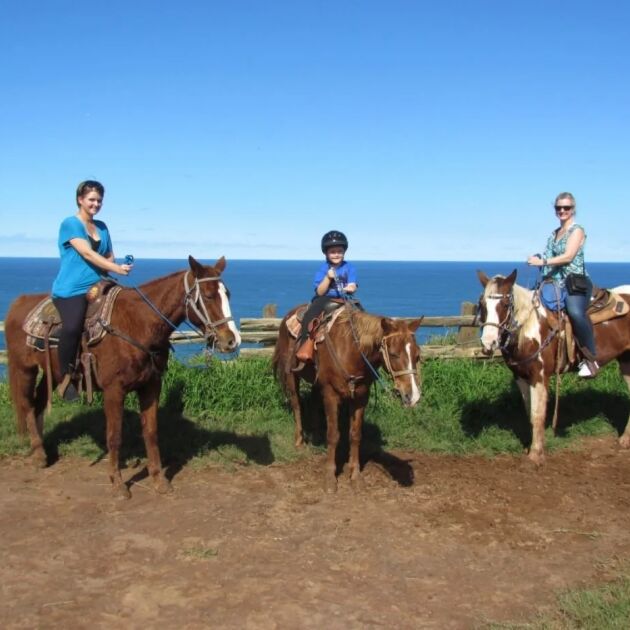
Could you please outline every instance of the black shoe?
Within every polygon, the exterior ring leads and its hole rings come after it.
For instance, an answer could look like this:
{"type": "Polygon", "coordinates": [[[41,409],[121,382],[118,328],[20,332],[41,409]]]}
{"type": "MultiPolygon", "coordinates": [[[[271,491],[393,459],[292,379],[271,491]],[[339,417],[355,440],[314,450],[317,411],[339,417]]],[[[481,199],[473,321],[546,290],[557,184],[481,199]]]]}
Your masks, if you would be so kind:
{"type": "Polygon", "coordinates": [[[63,400],[69,402],[73,402],[79,400],[80,396],[78,391],[74,383],[70,382],[66,388],[63,394],[63,400]]]}

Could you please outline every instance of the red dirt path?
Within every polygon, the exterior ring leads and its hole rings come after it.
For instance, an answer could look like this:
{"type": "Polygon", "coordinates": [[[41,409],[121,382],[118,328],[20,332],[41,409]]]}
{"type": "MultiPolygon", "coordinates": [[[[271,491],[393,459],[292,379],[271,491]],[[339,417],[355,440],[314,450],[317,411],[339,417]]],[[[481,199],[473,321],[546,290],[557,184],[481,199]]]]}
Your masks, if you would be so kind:
{"type": "Polygon", "coordinates": [[[196,471],[186,468],[174,478],[175,493],[166,497],[155,495],[144,483],[133,485],[131,501],[114,500],[109,496],[104,462],[91,466],[87,460],[63,459],[43,471],[34,470],[21,460],[0,461],[0,533],[2,544],[0,571],[0,627],[5,628],[211,628],[473,628],[491,621],[530,620],[535,611],[553,605],[557,591],[613,578],[615,567],[630,557],[630,452],[618,450],[613,436],[585,441],[581,452],[552,453],[545,468],[536,472],[520,458],[462,458],[398,452],[397,477],[411,465],[416,480],[408,487],[395,482],[382,464],[368,463],[365,469],[366,492],[355,496],[344,473],[336,495],[325,495],[321,489],[323,460],[318,456],[296,464],[246,467],[233,473],[217,468],[196,471]]]}

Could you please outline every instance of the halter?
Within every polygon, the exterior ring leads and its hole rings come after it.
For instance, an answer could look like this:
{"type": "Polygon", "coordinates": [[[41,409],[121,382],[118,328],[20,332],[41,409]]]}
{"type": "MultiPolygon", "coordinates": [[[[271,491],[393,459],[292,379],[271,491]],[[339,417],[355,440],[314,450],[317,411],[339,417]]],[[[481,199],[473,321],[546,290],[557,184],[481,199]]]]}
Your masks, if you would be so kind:
{"type": "Polygon", "coordinates": [[[416,374],[416,370],[412,368],[408,368],[403,370],[394,371],[392,367],[388,348],[385,340],[395,336],[409,336],[409,333],[400,332],[396,332],[384,336],[381,341],[380,348],[386,368],[390,375],[394,378],[404,375],[416,374]]]}
{"type": "Polygon", "coordinates": [[[191,272],[188,270],[184,276],[185,300],[186,318],[190,322],[188,312],[189,306],[202,322],[205,328],[202,334],[205,340],[208,341],[216,337],[216,331],[219,326],[233,320],[232,316],[213,321],[208,313],[200,288],[201,283],[213,281],[220,281],[220,276],[199,279],[195,277],[194,285],[190,286],[188,277],[191,272]]]}

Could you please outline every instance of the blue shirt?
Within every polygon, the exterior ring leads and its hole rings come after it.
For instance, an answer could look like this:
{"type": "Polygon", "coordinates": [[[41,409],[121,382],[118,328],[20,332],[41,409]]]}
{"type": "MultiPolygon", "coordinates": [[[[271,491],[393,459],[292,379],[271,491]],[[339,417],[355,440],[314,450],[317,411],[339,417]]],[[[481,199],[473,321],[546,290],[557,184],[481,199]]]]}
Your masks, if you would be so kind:
{"type": "MultiPolygon", "coordinates": [[[[83,238],[91,248],[89,235],[85,226],[79,218],[74,215],[63,220],[59,232],[58,245],[61,259],[59,271],[53,283],[52,290],[53,297],[67,298],[83,294],[103,276],[105,272],[87,261],[70,245],[70,240],[77,238],[83,238]]],[[[112,245],[108,229],[105,223],[95,220],[94,223],[100,238],[100,242],[97,251],[101,256],[106,256],[112,252],[112,245]]]]}
{"type": "MultiPolygon", "coordinates": [[[[337,278],[339,282],[339,287],[333,279],[328,290],[324,295],[329,297],[340,298],[344,295],[341,290],[351,283],[357,284],[357,280],[356,271],[353,265],[347,261],[343,261],[336,269],[337,278]]],[[[326,261],[321,266],[316,273],[314,279],[314,287],[315,291],[331,267],[330,263],[326,261]]]]}

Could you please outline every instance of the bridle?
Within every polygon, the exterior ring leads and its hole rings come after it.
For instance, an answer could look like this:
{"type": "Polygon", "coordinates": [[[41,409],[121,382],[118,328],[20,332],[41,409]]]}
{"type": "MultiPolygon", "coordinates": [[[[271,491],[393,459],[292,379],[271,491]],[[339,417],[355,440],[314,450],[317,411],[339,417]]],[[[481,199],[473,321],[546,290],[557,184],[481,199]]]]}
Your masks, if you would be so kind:
{"type": "Polygon", "coordinates": [[[234,320],[232,316],[213,321],[208,313],[204,299],[200,289],[202,283],[214,281],[220,281],[220,276],[209,277],[200,279],[194,276],[194,282],[191,287],[189,280],[190,271],[187,271],[184,276],[185,302],[186,318],[190,323],[189,308],[194,312],[202,323],[204,327],[204,331],[199,331],[207,342],[214,340],[217,335],[217,328],[221,325],[234,320]]]}
{"type": "Polygon", "coordinates": [[[384,342],[389,338],[397,336],[412,336],[412,333],[402,332],[395,332],[384,336],[381,341],[380,346],[380,351],[382,355],[385,366],[389,374],[394,378],[405,375],[417,374],[416,370],[412,368],[408,368],[403,370],[394,370],[391,364],[391,360],[389,350],[387,344],[384,342]]]}
{"type": "MultiPolygon", "coordinates": [[[[518,365],[526,363],[538,357],[541,353],[551,342],[558,333],[560,328],[550,326],[550,332],[533,354],[522,359],[517,360],[510,357],[509,347],[512,343],[512,339],[517,335],[522,326],[516,320],[514,316],[514,296],[512,288],[508,293],[492,293],[487,296],[483,294],[480,296],[479,305],[480,307],[483,299],[499,299],[507,308],[505,317],[498,324],[493,322],[483,322],[478,325],[482,329],[486,326],[493,326],[498,328],[501,333],[505,333],[504,342],[499,342],[499,348],[504,357],[505,361],[513,365],[518,365]]],[[[535,301],[531,310],[536,310],[535,301]]],[[[480,308],[476,309],[479,313],[480,308]]]]}
{"type": "Polygon", "coordinates": [[[479,314],[481,304],[484,299],[498,299],[506,308],[506,313],[504,319],[498,323],[488,322],[479,323],[479,327],[482,329],[487,326],[493,326],[498,328],[500,332],[505,332],[510,337],[517,333],[521,326],[516,321],[514,317],[514,295],[512,289],[507,293],[492,293],[487,296],[483,293],[480,297],[477,311],[479,314]]]}

